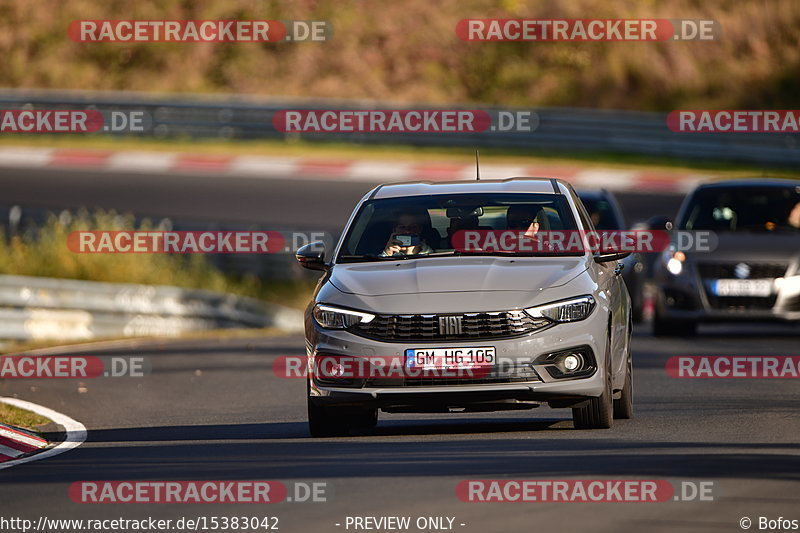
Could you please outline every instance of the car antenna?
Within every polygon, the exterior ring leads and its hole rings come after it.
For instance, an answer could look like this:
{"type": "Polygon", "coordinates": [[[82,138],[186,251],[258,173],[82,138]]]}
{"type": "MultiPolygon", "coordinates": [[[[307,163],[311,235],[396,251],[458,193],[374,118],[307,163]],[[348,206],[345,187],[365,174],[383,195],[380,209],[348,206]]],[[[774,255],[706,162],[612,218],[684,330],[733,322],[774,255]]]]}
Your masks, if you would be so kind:
{"type": "Polygon", "coordinates": [[[479,157],[479,150],[476,149],[476,180],[480,182],[480,176],[479,157]]]}

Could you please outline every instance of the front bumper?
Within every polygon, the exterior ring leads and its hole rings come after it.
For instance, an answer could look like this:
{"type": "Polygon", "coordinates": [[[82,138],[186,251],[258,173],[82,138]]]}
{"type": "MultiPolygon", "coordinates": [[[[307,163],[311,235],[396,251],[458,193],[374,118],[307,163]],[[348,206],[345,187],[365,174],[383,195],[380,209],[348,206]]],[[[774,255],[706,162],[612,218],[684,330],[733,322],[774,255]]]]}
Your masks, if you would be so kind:
{"type": "Polygon", "coordinates": [[[704,280],[695,272],[690,270],[677,276],[672,275],[661,270],[655,278],[657,291],[655,304],[659,315],[667,319],[703,322],[750,321],[800,321],[800,275],[785,277],[770,297],[716,297],[712,295],[708,284],[710,280],[704,280]]]}
{"type": "Polygon", "coordinates": [[[578,404],[589,398],[600,396],[604,389],[607,328],[607,315],[597,308],[586,320],[560,324],[520,337],[512,338],[437,342],[391,343],[368,339],[346,331],[322,329],[311,320],[307,329],[307,348],[309,357],[324,355],[371,358],[377,357],[403,358],[406,349],[482,347],[493,346],[500,361],[505,365],[526,365],[543,355],[579,347],[590,348],[595,362],[595,370],[587,377],[557,379],[539,366],[530,381],[480,383],[462,383],[455,379],[451,382],[428,385],[395,383],[390,386],[380,380],[363,380],[352,386],[338,386],[320,382],[315,378],[310,380],[310,400],[317,404],[374,407],[399,411],[438,411],[461,407],[471,410],[488,410],[522,408],[527,403],[545,402],[564,407],[578,404]]]}

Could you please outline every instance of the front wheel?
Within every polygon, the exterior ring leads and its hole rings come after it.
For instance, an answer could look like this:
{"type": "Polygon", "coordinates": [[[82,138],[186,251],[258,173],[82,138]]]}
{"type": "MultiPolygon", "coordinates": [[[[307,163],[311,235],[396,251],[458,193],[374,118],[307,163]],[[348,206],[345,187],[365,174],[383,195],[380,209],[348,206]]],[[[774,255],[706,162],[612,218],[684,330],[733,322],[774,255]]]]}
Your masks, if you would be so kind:
{"type": "Polygon", "coordinates": [[[613,415],[615,419],[629,419],[633,418],[633,400],[632,377],[633,372],[630,352],[628,355],[625,381],[620,396],[620,398],[613,401],[614,406],[613,415]]]}

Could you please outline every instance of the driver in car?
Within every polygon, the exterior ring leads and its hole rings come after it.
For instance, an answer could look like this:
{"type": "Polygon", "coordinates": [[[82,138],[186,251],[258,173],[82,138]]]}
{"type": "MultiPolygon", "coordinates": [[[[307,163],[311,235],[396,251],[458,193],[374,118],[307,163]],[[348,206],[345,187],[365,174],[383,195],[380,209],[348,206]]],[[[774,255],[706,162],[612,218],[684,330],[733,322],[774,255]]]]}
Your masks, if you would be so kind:
{"type": "Polygon", "coordinates": [[[545,214],[542,206],[538,205],[522,204],[519,204],[508,207],[506,215],[506,224],[508,230],[513,230],[518,237],[518,245],[523,252],[526,248],[534,247],[536,250],[552,252],[558,249],[550,241],[550,236],[547,231],[540,232],[541,224],[540,220],[545,214]]]}
{"type": "Polygon", "coordinates": [[[538,232],[540,227],[539,216],[542,212],[542,207],[535,205],[518,204],[512,205],[508,208],[506,216],[507,226],[510,230],[524,231],[525,237],[534,237],[538,232]]]}
{"type": "Polygon", "coordinates": [[[420,216],[414,213],[408,212],[404,212],[399,215],[393,228],[392,233],[383,251],[379,255],[383,257],[389,257],[399,255],[423,255],[431,253],[433,250],[425,241],[421,236],[424,226],[420,216]]]}

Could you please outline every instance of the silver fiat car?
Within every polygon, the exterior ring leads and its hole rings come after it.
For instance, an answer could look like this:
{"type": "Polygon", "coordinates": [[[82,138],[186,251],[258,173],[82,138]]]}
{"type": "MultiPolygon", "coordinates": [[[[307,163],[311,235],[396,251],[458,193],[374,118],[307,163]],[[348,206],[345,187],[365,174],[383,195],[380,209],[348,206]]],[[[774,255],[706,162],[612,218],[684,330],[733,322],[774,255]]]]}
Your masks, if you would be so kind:
{"type": "Polygon", "coordinates": [[[613,418],[632,417],[632,383],[630,298],[620,275],[625,252],[593,252],[588,249],[521,246],[523,239],[532,242],[545,233],[593,231],[592,221],[569,183],[550,178],[512,178],[469,182],[418,182],[378,186],[363,197],[355,208],[335,249],[326,251],[321,243],[312,243],[298,250],[295,256],[303,267],[324,272],[304,317],[308,365],[307,399],[310,431],[313,437],[345,435],[352,429],[375,427],[379,413],[442,413],[530,409],[546,404],[554,408],[571,408],[575,428],[610,428],[613,418]],[[520,237],[516,246],[500,246],[507,234],[520,237]]]}

